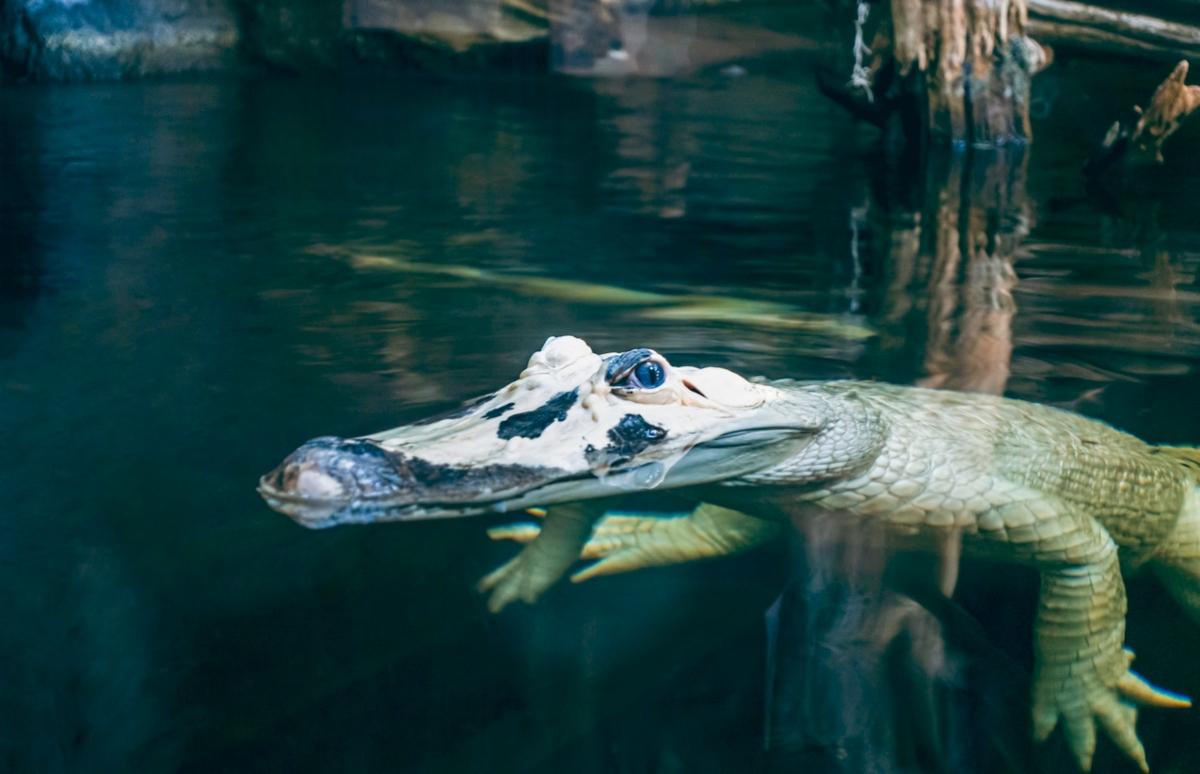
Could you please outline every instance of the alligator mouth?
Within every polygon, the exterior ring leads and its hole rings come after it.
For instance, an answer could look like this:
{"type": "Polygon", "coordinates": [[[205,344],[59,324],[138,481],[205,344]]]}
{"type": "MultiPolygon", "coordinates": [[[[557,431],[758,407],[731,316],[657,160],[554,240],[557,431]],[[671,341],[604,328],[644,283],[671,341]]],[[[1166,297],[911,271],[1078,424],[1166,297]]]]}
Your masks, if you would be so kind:
{"type": "Polygon", "coordinates": [[[789,425],[765,425],[731,431],[699,444],[699,448],[726,449],[750,447],[760,447],[813,435],[811,430],[789,425]]]}

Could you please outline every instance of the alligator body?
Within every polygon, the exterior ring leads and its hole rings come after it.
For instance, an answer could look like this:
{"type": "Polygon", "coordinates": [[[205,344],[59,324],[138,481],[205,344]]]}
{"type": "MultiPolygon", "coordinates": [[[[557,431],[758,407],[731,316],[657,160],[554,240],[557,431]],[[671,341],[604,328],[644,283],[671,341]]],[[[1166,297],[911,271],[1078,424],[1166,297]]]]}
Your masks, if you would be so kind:
{"type": "Polygon", "coordinates": [[[1200,615],[1200,451],[1152,446],[1097,421],[1049,407],[1010,399],[862,382],[748,381],[724,369],[676,367],[648,348],[597,356],[578,338],[551,338],[516,381],[453,416],[357,439],[319,438],[301,447],[259,483],[269,504],[308,526],[455,516],[547,506],[542,526],[519,525],[492,530],[493,536],[527,543],[517,557],[482,580],[494,611],[517,599],[532,602],[580,559],[597,559],[572,580],[731,553],[771,540],[790,522],[823,511],[876,522],[903,539],[931,546],[960,538],[965,551],[1037,567],[1042,579],[1035,630],[1032,717],[1035,736],[1043,740],[1060,724],[1077,761],[1088,770],[1099,726],[1145,771],[1149,767],[1135,728],[1137,705],[1188,706],[1187,699],[1154,687],[1130,669],[1132,654],[1123,649],[1126,603],[1121,567],[1151,566],[1190,614],[1200,615]],[[604,497],[658,486],[694,496],[695,512],[674,518],[604,515],[604,497]]]}

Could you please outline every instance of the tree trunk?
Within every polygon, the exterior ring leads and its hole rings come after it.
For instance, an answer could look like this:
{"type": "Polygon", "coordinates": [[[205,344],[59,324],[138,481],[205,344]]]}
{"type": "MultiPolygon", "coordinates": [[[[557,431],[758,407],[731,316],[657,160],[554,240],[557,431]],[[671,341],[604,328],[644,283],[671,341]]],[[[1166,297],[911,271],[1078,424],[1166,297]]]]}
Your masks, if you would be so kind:
{"type": "Polygon", "coordinates": [[[1030,140],[1029,97],[1031,77],[1046,64],[1049,55],[1027,35],[1027,0],[892,0],[884,5],[868,6],[864,0],[855,8],[855,38],[849,95],[871,114],[899,116],[910,141],[995,146],[1030,140]],[[870,48],[861,45],[870,31],[874,32],[870,48]]]}

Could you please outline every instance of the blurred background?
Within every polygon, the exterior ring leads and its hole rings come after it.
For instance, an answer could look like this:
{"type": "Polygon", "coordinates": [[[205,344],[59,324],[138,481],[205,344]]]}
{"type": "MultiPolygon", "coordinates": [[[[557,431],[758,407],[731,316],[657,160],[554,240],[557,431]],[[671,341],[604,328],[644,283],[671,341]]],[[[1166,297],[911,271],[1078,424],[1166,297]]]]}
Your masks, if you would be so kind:
{"type": "MultiPolygon", "coordinates": [[[[1192,0],[1139,4],[1183,38],[1090,38],[1032,12],[1027,33],[1054,39],[1017,112],[1029,120],[1011,136],[938,136],[882,119],[874,107],[900,93],[876,80],[869,99],[852,71],[883,72],[862,51],[888,4],[827,3],[735,2],[558,3],[432,1],[7,0],[0,12],[0,450],[0,769],[7,771],[478,771],[483,772],[1074,771],[1064,744],[1028,742],[1029,635],[1038,577],[1018,568],[967,563],[955,598],[934,603],[903,587],[909,655],[836,636],[859,586],[834,576],[811,539],[740,557],[557,586],[540,604],[489,615],[474,583],[515,551],[484,535],[501,517],[305,531],[260,502],[255,480],[307,437],[371,433],[440,411],[512,380],[548,335],[581,335],[599,352],[651,346],[674,361],[798,379],[859,378],[1006,394],[1073,409],[1160,443],[1200,443],[1200,154],[1200,120],[1183,124],[1154,163],[1087,176],[1110,126],[1148,99],[1188,49],[1192,0]]],[[[1130,580],[1129,639],[1143,675],[1184,693],[1200,694],[1199,631],[1148,577],[1130,580]]],[[[1145,710],[1138,725],[1156,773],[1200,771],[1200,718],[1195,711],[1145,710]]],[[[1135,767],[1102,738],[1094,770],[1126,773],[1135,767]]],[[[679,504],[661,496],[639,506],[670,510],[679,504]]]]}

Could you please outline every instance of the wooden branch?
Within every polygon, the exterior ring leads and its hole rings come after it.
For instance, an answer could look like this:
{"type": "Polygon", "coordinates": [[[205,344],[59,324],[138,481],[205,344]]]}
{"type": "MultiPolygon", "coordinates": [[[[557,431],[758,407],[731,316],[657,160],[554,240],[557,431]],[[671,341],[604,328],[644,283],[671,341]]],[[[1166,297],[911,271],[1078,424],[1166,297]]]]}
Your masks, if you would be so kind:
{"type": "Polygon", "coordinates": [[[1156,161],[1162,163],[1162,145],[1179,127],[1183,119],[1200,107],[1200,86],[1189,86],[1185,83],[1189,68],[1188,62],[1184,60],[1178,63],[1175,69],[1156,90],[1152,97],[1148,108],[1143,111],[1139,108],[1140,117],[1129,140],[1140,152],[1153,153],[1156,161]]]}
{"type": "Polygon", "coordinates": [[[1028,0],[1030,34],[1042,42],[1072,45],[1111,52],[1158,58],[1200,57],[1200,27],[1160,19],[1148,16],[1092,6],[1067,0],[1028,0]]]}
{"type": "Polygon", "coordinates": [[[1185,84],[1189,68],[1187,60],[1179,62],[1170,75],[1158,86],[1145,109],[1134,105],[1136,121],[1114,122],[1104,140],[1100,151],[1089,161],[1085,171],[1093,178],[1119,162],[1142,162],[1150,160],[1156,163],[1163,163],[1162,148],[1167,139],[1175,133],[1185,118],[1200,108],[1200,86],[1185,84]]]}

